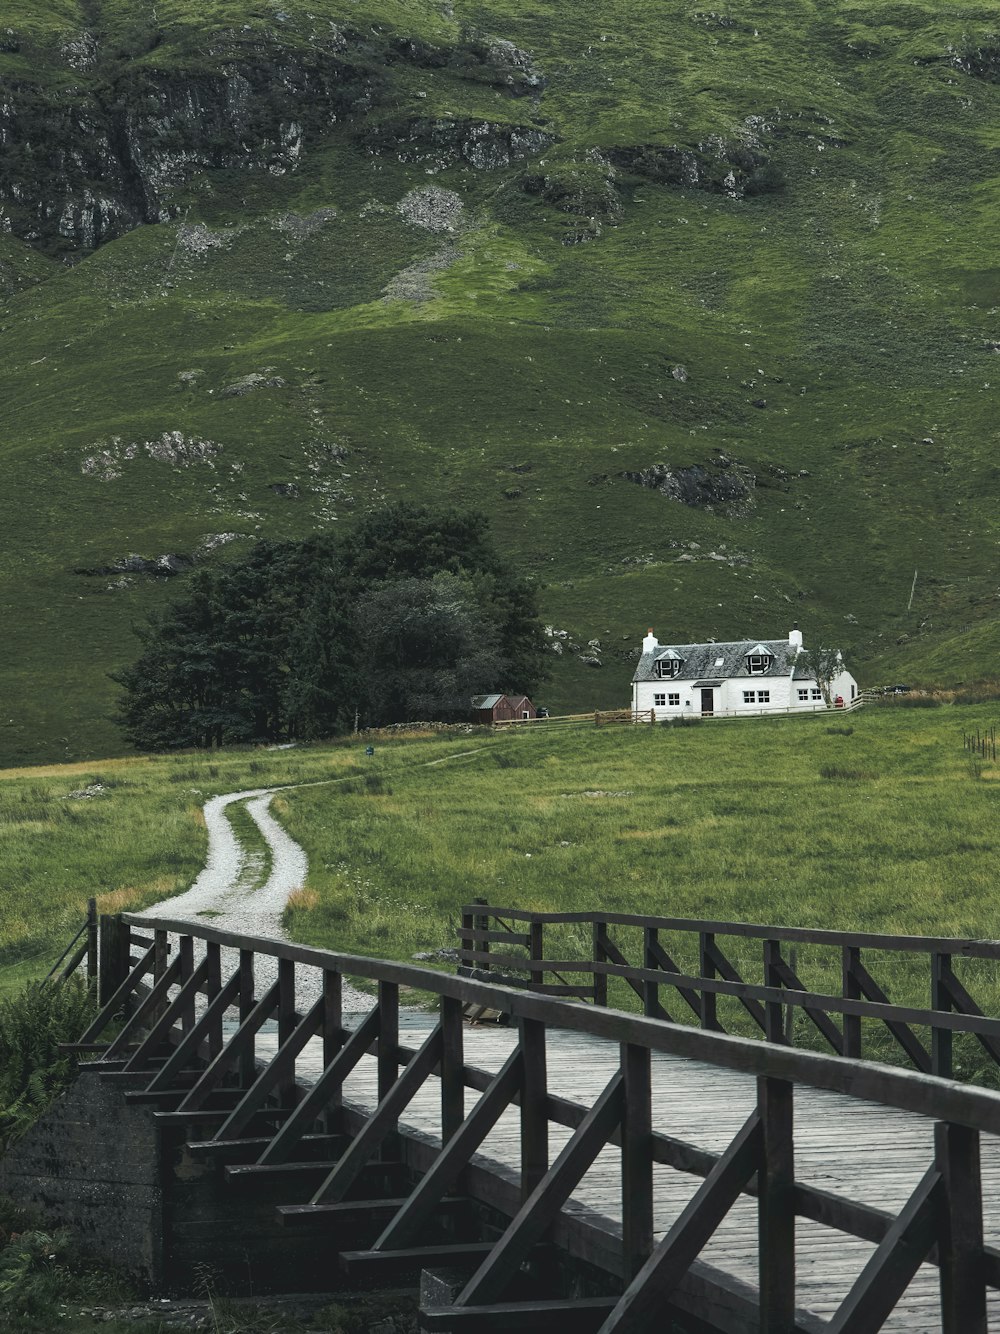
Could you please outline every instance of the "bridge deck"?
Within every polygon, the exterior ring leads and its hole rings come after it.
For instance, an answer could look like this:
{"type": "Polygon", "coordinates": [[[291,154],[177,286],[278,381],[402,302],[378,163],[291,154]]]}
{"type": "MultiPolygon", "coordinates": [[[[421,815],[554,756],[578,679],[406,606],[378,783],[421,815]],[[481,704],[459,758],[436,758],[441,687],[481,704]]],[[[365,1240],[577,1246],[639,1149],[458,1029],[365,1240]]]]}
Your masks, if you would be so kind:
{"type": "MultiPolygon", "coordinates": [[[[849,1198],[897,1214],[933,1159],[933,1125],[928,1119],[816,1090],[796,1089],[796,1179],[849,1198]]],[[[718,1154],[725,1149],[755,1105],[755,1082],[751,1077],[655,1052],[653,1056],[653,1128],[718,1154]]],[[[833,1314],[875,1246],[801,1218],[797,1223],[797,1304],[823,1317],[833,1314]]],[[[549,1092],[589,1105],[618,1067],[618,1046],[574,1032],[550,1030],[547,1035],[549,1092]]],[[[755,1201],[743,1195],[706,1247],[702,1259],[728,1273],[756,1285],[757,1213],[755,1201]]],[[[941,1329],[938,1271],[925,1263],[883,1328],[903,1334],[931,1334],[941,1329]]],[[[617,1148],[604,1149],[567,1206],[621,1222],[617,1148]]],[[[656,1237],[660,1238],[697,1189],[701,1178],[664,1166],[655,1166],[656,1237]]],[[[515,1043],[515,1032],[501,1026],[465,1026],[466,1062],[492,1071],[498,1069],[515,1043]]],[[[986,1135],[981,1146],[986,1242],[1000,1243],[1000,1142],[986,1135]]],[[[486,1141],[477,1161],[489,1159],[516,1171],[519,1163],[519,1126],[517,1109],[508,1109],[486,1141]]],[[[437,1137],[440,1105],[437,1080],[425,1083],[402,1118],[402,1123],[437,1137]]],[[[375,1103],[375,1060],[369,1056],[345,1084],[345,1098],[368,1109],[375,1103]]],[[[400,1015],[400,1040],[415,1047],[432,1027],[432,1016],[409,1012],[400,1015]]],[[[311,1042],[296,1066],[300,1080],[307,1083],[323,1068],[320,1043],[311,1042]]],[[[568,1129],[550,1125],[550,1161],[569,1137],[568,1129]]],[[[1000,1294],[990,1292],[990,1327],[1000,1328],[1000,1294]]],[[[275,1039],[261,1033],[262,1049],[275,1039]]],[[[468,1090],[467,1107],[479,1096],[468,1090]]]]}

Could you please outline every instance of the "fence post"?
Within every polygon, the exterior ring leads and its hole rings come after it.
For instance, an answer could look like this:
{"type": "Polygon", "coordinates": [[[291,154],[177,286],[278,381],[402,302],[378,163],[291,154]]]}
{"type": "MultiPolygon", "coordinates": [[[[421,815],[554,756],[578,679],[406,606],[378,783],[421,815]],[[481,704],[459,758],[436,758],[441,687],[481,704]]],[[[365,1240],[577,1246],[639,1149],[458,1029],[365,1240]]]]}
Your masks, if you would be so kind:
{"type": "Polygon", "coordinates": [[[90,897],[88,901],[87,912],[87,944],[86,967],[87,984],[89,988],[96,988],[99,968],[98,959],[98,934],[99,930],[96,898],[90,897]]]}
{"type": "MultiPolygon", "coordinates": [[[[861,992],[855,971],[855,966],[860,963],[860,948],[852,946],[844,946],[842,952],[842,994],[844,999],[861,1000],[861,992]]],[[[856,1060],[861,1058],[862,1052],[861,1016],[845,1014],[843,1018],[843,1056],[856,1060]]]]}
{"type": "Polygon", "coordinates": [[[793,1107],[793,1084],[774,1078],[760,1078],[757,1083],[758,1105],[763,1133],[762,1159],[758,1175],[758,1212],[760,1311],[760,1328],[771,1334],[793,1334],[795,1327],[795,1237],[793,1107]]]}
{"type": "Polygon", "coordinates": [[[984,1272],[982,1200],[979,1133],[973,1129],[949,1123],[936,1123],[935,1128],[935,1160],[943,1179],[945,1203],[941,1212],[938,1248],[940,1271],[942,1334],[987,1334],[987,1308],[984,1272]]]}
{"type": "MultiPolygon", "coordinates": [[[[529,956],[532,961],[539,961],[544,960],[543,921],[529,921],[529,956]]],[[[529,990],[541,990],[544,982],[544,971],[529,970],[529,990]]]]}
{"type": "Polygon", "coordinates": [[[99,1005],[106,1005],[125,979],[129,971],[130,929],[122,922],[121,914],[102,914],[99,920],[99,1005]]]}
{"type": "MultiPolygon", "coordinates": [[[[594,963],[602,963],[607,961],[607,953],[605,949],[605,944],[607,940],[607,923],[602,921],[594,921],[592,926],[593,958],[594,963]]],[[[606,973],[599,973],[595,971],[592,976],[593,980],[593,1000],[595,1005],[606,1007],[608,1003],[608,977],[606,973]]]]}
{"type": "MultiPolygon", "coordinates": [[[[764,940],[764,985],[770,987],[781,988],[782,982],[777,966],[782,962],[780,942],[775,940],[764,940]]],[[[768,1042],[785,1043],[782,1003],[768,1000],[765,1004],[765,1036],[768,1042]]]]}
{"type": "MultiPolygon", "coordinates": [[[[951,957],[946,954],[936,951],[931,954],[931,1006],[932,1010],[950,1011],[952,1007],[950,994],[947,987],[947,978],[951,971],[951,957]]],[[[946,1078],[951,1078],[953,1069],[953,1032],[933,1025],[931,1033],[932,1063],[932,1074],[946,1078]]]]}
{"type": "MultiPolygon", "coordinates": [[[[486,932],[489,928],[489,913],[474,914],[473,921],[474,928],[486,932]]],[[[487,939],[480,942],[470,942],[474,950],[483,952],[487,954],[490,952],[490,943],[487,939]]],[[[473,968],[487,973],[491,970],[488,959],[474,963],[473,968]]],[[[473,900],[474,905],[488,907],[487,899],[478,898],[473,900]]]]}
{"type": "MultiPolygon", "coordinates": [[[[644,1014],[648,1017],[660,1018],[663,1012],[659,1001],[660,987],[658,983],[646,980],[643,984],[644,1014]]],[[[658,969],[659,965],[655,952],[655,947],[658,942],[658,928],[646,926],[643,930],[644,941],[643,960],[643,965],[646,970],[658,969]]]]}
{"type": "MultiPolygon", "coordinates": [[[[715,938],[714,933],[700,932],[699,937],[700,976],[705,979],[713,979],[717,975],[711,952],[715,938]]],[[[718,1030],[719,1026],[717,1018],[717,997],[715,992],[701,990],[701,1026],[703,1030],[718,1030]]]]}

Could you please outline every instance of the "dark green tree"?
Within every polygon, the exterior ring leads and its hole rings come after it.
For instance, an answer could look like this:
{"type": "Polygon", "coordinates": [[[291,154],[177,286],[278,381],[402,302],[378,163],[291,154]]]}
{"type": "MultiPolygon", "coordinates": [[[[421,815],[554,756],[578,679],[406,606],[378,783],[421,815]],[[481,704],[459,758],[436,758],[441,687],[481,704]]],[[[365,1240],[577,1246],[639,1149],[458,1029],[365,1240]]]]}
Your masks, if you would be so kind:
{"type": "Polygon", "coordinates": [[[486,521],[481,515],[396,504],[365,518],[347,539],[322,534],[299,542],[259,542],[244,559],[195,572],[184,596],[137,631],[143,648],[138,660],[113,676],[122,688],[118,717],[130,742],[143,750],[329,735],[345,729],[357,712],[371,725],[414,718],[465,717],[470,695],[495,688],[532,692],[543,675],[544,645],[533,587],[510,570],[488,540],[486,521]]]}

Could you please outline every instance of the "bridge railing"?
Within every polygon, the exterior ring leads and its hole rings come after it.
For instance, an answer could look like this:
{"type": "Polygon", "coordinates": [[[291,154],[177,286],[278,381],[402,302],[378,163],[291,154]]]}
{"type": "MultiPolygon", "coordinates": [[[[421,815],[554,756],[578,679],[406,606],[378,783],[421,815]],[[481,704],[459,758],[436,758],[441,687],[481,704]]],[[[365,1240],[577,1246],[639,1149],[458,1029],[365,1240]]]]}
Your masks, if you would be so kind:
{"type": "Polygon", "coordinates": [[[818,1038],[833,1052],[856,1060],[886,1054],[886,1033],[892,1049],[916,1070],[949,1078],[955,1075],[955,1037],[967,1034],[984,1053],[988,1067],[1000,1067],[1000,1021],[978,1004],[969,987],[994,998],[1000,995],[1000,941],[839,931],[606,912],[535,912],[477,902],[463,906],[459,940],[459,971],[483,980],[500,979],[544,995],[577,998],[603,1007],[609,1003],[609,983],[634,998],[646,1015],[722,1033],[734,1027],[786,1045],[818,1038]],[[906,989],[907,1004],[891,1001],[888,988],[906,989]],[[928,1004],[911,1003],[922,990],[928,1004]]]}
{"type": "Polygon", "coordinates": [[[365,1251],[332,1242],[343,1266],[383,1276],[430,1262],[463,1266],[466,1276],[452,1304],[422,1311],[424,1329],[523,1329],[547,1319],[553,1328],[643,1331],[668,1315],[697,1314],[700,1328],[780,1334],[875,1334],[924,1262],[939,1267],[942,1334],[986,1334],[986,1289],[1000,1289],[1000,1251],[983,1243],[980,1135],[1000,1135],[1000,1094],[923,1074],[765,1043],[405,964],[338,953],[169,920],[123,914],[107,928],[105,1007],[77,1045],[99,1057],[87,1069],[122,1080],[126,1098],[155,1105],[161,1123],[204,1126],[189,1153],[223,1152],[243,1179],[291,1164],[306,1137],[337,1145],[309,1203],[277,1207],[287,1227],[359,1227],[365,1218],[382,1219],[365,1251]],[[914,1114],[935,1128],[926,1170],[899,1215],[796,1179],[796,1090],[819,1089],[914,1114]],[[676,1137],[667,1110],[654,1113],[651,1073],[662,1056],[684,1057],[757,1079],[754,1108],[728,1147],[718,1154],[676,1137]],[[795,1307],[796,1219],[808,1219],[874,1244],[874,1251],[828,1321],[795,1307]],[[546,1038],[555,1029],[612,1044],[614,1072],[596,1096],[586,1103],[552,1095],[547,1080],[546,1038]],[[525,1264],[544,1237],[601,1276],[605,1295],[585,1298],[547,1291],[505,1306],[525,1264]],[[753,1290],[697,1257],[739,1197],[756,1199],[759,1285],[753,1290]],[[466,1063],[464,1007],[487,1008],[507,1018],[516,1035],[510,1054],[496,1073],[466,1063]],[[611,1145],[621,1204],[621,1225],[563,1207],[601,1151],[611,1145]],[[415,1179],[405,1200],[357,1198],[364,1171],[389,1143],[403,1144],[415,1179]],[[492,1213],[483,1239],[426,1246],[456,1184],[492,1213]],[[701,1183],[659,1239],[654,1238],[655,1167],[661,1164],[695,1176],[701,1183]],[[473,1157],[507,1108],[517,1109],[519,1184],[473,1157]],[[408,1139],[402,1117],[418,1090],[438,1080],[437,1134],[408,1139]],[[419,1049],[400,1041],[400,1001],[430,1005],[438,1019],[419,1049]],[[376,1099],[364,1115],[344,1102],[345,1082],[363,1060],[375,1059],[376,1099]],[[375,987],[372,1007],[351,1030],[343,1021],[343,980],[375,987]],[[296,1081],[296,1065],[313,1038],[322,1045],[322,1069],[308,1086],[296,1081]],[[548,1148],[553,1123],[572,1132],[557,1155],[548,1148]],[[268,1021],[276,1022],[277,1043],[266,1049],[259,1037],[268,1021]],[[467,1108],[466,1089],[480,1096],[467,1108]]]}

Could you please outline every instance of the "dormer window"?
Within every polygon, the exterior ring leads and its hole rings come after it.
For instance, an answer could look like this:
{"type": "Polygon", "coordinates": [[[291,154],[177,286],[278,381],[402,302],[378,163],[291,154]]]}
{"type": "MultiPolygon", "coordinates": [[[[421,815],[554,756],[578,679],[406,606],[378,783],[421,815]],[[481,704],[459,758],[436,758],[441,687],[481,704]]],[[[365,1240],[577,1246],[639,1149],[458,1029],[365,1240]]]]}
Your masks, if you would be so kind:
{"type": "Polygon", "coordinates": [[[656,660],[656,675],[661,679],[671,679],[680,675],[683,661],[677,653],[672,650],[669,650],[656,660]]]}
{"type": "Polygon", "coordinates": [[[770,668],[773,662],[773,655],[762,645],[758,644],[746,655],[747,671],[749,675],[756,675],[765,674],[770,668]]]}

